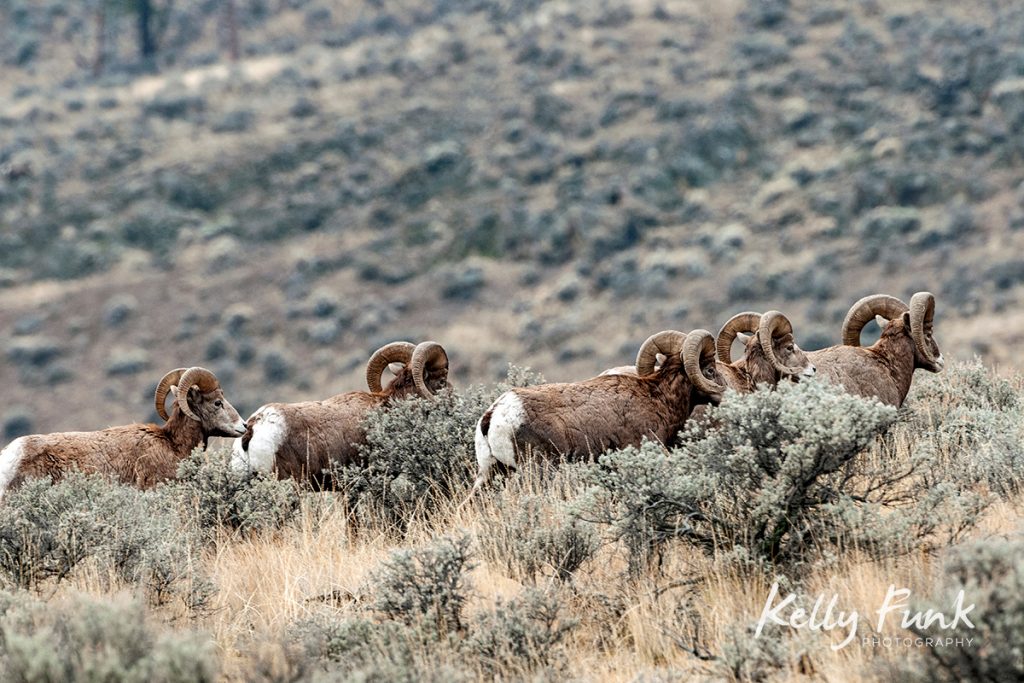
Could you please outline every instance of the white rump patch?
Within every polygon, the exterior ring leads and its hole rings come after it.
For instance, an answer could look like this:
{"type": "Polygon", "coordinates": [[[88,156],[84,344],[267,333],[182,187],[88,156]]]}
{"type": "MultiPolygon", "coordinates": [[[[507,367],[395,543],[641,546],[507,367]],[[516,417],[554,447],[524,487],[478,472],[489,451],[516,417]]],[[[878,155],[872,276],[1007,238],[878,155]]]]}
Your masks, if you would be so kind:
{"type": "Polygon", "coordinates": [[[19,437],[13,441],[0,452],[0,499],[17,473],[21,462],[24,456],[24,447],[25,437],[19,437]]]}
{"type": "Polygon", "coordinates": [[[247,470],[269,472],[273,470],[278,449],[287,436],[287,427],[284,415],[278,409],[271,407],[262,407],[251,417],[253,422],[252,436],[248,445],[248,451],[243,450],[241,438],[235,439],[232,449],[232,468],[236,470],[247,470]]]}
{"type": "MultiPolygon", "coordinates": [[[[516,463],[515,438],[516,432],[526,419],[526,414],[521,398],[515,393],[510,391],[501,396],[494,404],[488,434],[486,438],[490,457],[508,466],[514,467],[516,463]]],[[[480,462],[480,451],[478,446],[478,462],[480,462]]]]}

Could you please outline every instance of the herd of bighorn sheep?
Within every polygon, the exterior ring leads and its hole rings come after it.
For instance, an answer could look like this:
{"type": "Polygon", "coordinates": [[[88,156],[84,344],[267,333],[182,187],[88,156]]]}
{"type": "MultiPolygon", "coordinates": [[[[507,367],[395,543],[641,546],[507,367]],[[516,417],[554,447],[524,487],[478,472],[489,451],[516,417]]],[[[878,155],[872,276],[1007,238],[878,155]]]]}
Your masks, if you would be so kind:
{"type": "MultiPolygon", "coordinates": [[[[670,446],[687,420],[706,405],[720,403],[728,390],[747,394],[760,386],[818,376],[853,393],[899,407],[907,397],[915,368],[940,373],[945,362],[933,337],[934,295],[918,291],[908,305],[895,297],[879,294],[862,298],[851,307],[842,326],[842,344],[807,353],[798,347],[791,322],[780,311],[744,312],[729,318],[716,337],[703,328],[686,333],[669,329],[650,336],[640,347],[634,365],[617,367],[580,382],[545,384],[506,391],[483,414],[476,425],[475,448],[479,468],[474,490],[484,485],[496,465],[512,468],[524,457],[584,459],[649,438],[670,446]],[[860,346],[861,330],[874,318],[882,328],[880,339],[868,348],[860,346]],[[732,360],[732,346],[744,334],[742,357],[732,360]]],[[[330,488],[333,467],[360,463],[360,447],[367,439],[363,421],[372,410],[385,409],[395,401],[417,397],[427,400],[450,388],[448,355],[439,343],[390,342],[372,354],[366,368],[367,391],[352,391],[315,401],[264,404],[244,422],[226,398],[215,374],[201,367],[181,368],[167,373],[155,387],[156,411],[165,424],[135,424],[91,432],[68,432],[18,437],[0,452],[0,496],[31,476],[58,480],[70,470],[101,474],[145,489],[175,477],[179,463],[212,436],[234,437],[231,465],[239,471],[254,470],[303,481],[315,488],[330,488]],[[382,373],[391,365],[398,366],[386,387],[382,385],[382,373]],[[174,397],[169,414],[165,403],[169,394],[174,397]]]]}

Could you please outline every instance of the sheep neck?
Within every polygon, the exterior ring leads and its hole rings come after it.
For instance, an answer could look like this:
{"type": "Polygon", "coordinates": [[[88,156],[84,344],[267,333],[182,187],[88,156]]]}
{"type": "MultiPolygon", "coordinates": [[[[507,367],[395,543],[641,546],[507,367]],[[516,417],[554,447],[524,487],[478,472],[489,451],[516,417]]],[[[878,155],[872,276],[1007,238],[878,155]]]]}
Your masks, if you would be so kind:
{"type": "Polygon", "coordinates": [[[909,392],[915,368],[915,346],[913,341],[906,333],[896,335],[884,335],[870,349],[889,372],[898,395],[898,401],[897,405],[901,405],[909,392]]]}
{"type": "Polygon", "coordinates": [[[162,429],[167,440],[172,446],[173,450],[183,458],[188,456],[195,447],[202,444],[205,449],[209,436],[203,431],[201,423],[186,416],[179,410],[175,408],[169,419],[162,429]]]}

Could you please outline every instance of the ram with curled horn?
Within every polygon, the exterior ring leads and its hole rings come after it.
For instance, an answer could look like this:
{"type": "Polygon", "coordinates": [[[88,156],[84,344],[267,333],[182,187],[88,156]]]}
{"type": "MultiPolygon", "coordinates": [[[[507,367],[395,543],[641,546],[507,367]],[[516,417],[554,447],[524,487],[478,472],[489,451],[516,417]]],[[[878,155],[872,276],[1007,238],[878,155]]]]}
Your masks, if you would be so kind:
{"type": "Polygon", "coordinates": [[[944,359],[933,336],[935,297],[929,292],[919,292],[913,295],[909,306],[898,298],[881,294],[864,297],[853,305],[844,320],[842,334],[843,344],[807,353],[822,377],[856,395],[876,398],[884,403],[900,407],[909,392],[915,369],[921,368],[933,372],[942,372],[944,359]],[[881,337],[870,347],[860,346],[860,335],[865,325],[873,319],[880,319],[881,337]]]}
{"type": "Polygon", "coordinates": [[[807,355],[796,343],[792,325],[784,314],[775,310],[762,314],[748,311],[735,315],[723,325],[716,340],[717,368],[728,386],[741,393],[752,393],[761,383],[773,386],[785,379],[809,378],[815,374],[816,368],[807,355]],[[731,356],[731,347],[740,333],[751,335],[744,341],[744,355],[734,362],[731,356]]]}
{"type": "Polygon", "coordinates": [[[70,469],[107,475],[121,482],[145,488],[175,477],[179,463],[201,444],[205,448],[211,436],[234,437],[244,433],[245,424],[226,398],[215,375],[204,367],[178,368],[166,374],[157,385],[155,395],[156,411],[165,422],[162,426],[151,424],[134,424],[90,432],[65,432],[19,437],[0,452],[0,495],[29,477],[45,477],[57,482],[70,469]],[[169,393],[175,398],[169,415],[165,403],[169,393]]]}
{"type": "Polygon", "coordinates": [[[270,403],[259,408],[247,421],[244,435],[233,443],[232,464],[238,470],[274,472],[279,479],[291,478],[306,482],[318,489],[331,487],[330,472],[336,467],[358,463],[360,456],[359,446],[365,442],[366,435],[363,423],[370,411],[387,406],[395,401],[415,396],[430,398],[451,386],[448,381],[449,361],[444,348],[436,342],[428,341],[415,345],[409,342],[392,342],[375,351],[367,363],[366,378],[369,391],[351,391],[322,400],[296,403],[270,403]],[[381,381],[382,372],[392,363],[402,364],[394,377],[385,388],[381,381]]]}
{"type": "Polygon", "coordinates": [[[651,335],[642,345],[636,359],[636,373],[607,374],[576,383],[549,384],[510,390],[498,398],[477,422],[475,447],[479,470],[474,489],[478,489],[487,481],[496,464],[514,469],[525,452],[548,459],[587,459],[607,450],[638,444],[645,438],[671,445],[696,404],[718,403],[726,388],[715,366],[714,337],[703,329],[686,334],[670,330],[651,335]],[[665,359],[657,366],[659,354],[665,359]]]}

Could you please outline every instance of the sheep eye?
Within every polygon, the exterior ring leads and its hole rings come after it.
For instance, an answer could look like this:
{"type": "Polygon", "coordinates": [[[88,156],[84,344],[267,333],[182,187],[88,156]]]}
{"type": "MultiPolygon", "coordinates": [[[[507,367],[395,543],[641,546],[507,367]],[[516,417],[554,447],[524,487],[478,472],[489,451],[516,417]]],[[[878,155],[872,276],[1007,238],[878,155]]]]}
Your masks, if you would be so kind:
{"type": "Polygon", "coordinates": [[[219,399],[214,402],[215,407],[219,408],[223,406],[223,404],[222,400],[219,400],[219,399]]]}

